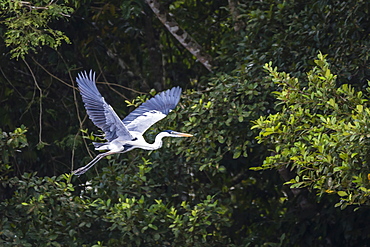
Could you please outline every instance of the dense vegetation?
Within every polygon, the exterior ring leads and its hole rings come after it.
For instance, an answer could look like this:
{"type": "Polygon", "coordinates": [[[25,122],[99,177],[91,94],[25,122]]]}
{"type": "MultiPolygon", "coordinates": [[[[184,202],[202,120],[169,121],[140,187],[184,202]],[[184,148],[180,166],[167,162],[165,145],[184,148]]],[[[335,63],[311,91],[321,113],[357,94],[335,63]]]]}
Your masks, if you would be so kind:
{"type": "Polygon", "coordinates": [[[0,62],[0,153],[0,242],[2,246],[367,246],[370,238],[369,219],[370,190],[369,149],[369,55],[369,5],[367,1],[193,1],[42,1],[1,0],[0,51],[2,55],[0,62]],[[179,106],[165,119],[151,128],[145,136],[150,143],[159,130],[172,129],[194,134],[192,138],[165,140],[164,148],[151,152],[136,150],[104,159],[82,177],[70,176],[71,171],[85,164],[96,154],[91,144],[101,133],[88,119],[74,80],[78,72],[92,69],[97,72],[100,92],[122,117],[157,92],[180,85],[184,90],[179,106]],[[169,29],[161,22],[164,18],[179,29],[169,29]],[[182,40],[175,35],[184,35],[184,29],[189,38],[182,40]],[[191,52],[193,47],[201,48],[199,53],[191,52]]]}

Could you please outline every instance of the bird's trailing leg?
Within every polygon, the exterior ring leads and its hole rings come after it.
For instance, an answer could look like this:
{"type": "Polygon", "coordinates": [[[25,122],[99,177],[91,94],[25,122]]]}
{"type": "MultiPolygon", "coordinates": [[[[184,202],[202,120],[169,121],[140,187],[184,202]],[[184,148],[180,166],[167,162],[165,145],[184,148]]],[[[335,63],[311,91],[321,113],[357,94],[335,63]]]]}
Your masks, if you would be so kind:
{"type": "Polygon", "coordinates": [[[86,165],[78,169],[73,171],[72,174],[79,176],[83,174],[92,167],[101,159],[104,157],[115,153],[113,152],[106,152],[104,153],[98,154],[97,156],[86,165]]]}

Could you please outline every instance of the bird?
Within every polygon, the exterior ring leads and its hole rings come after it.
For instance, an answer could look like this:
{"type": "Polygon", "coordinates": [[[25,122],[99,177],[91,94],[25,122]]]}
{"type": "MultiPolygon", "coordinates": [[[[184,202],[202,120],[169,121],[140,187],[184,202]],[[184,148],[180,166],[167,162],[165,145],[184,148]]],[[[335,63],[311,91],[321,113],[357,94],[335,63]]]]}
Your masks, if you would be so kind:
{"type": "Polygon", "coordinates": [[[147,143],[143,136],[144,132],[155,123],[166,117],[177,105],[180,99],[182,89],[177,86],[162,92],[156,95],[142,104],[128,115],[122,121],[111,106],[107,103],[98,90],[96,84],[95,73],[91,69],[89,73],[85,71],[79,73],[76,78],[77,84],[88,115],[91,121],[104,132],[104,136],[107,141],[103,143],[93,142],[95,150],[109,150],[99,154],[86,165],[73,171],[72,174],[79,176],[83,174],[96,164],[100,160],[106,156],[119,153],[124,153],[132,150],[136,148],[140,148],[146,150],[155,150],[161,148],[162,144],[162,138],[167,137],[192,137],[192,134],[183,133],[171,130],[161,131],[155,138],[154,143],[147,143]]]}

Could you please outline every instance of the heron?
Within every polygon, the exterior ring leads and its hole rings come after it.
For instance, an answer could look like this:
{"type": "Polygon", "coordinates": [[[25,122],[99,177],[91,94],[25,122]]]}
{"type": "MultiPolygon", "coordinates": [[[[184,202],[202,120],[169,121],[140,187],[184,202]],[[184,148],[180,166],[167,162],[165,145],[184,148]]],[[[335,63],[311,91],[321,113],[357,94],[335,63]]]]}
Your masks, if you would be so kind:
{"type": "Polygon", "coordinates": [[[72,172],[75,175],[79,176],[83,174],[96,164],[101,159],[109,155],[120,153],[124,153],[136,148],[140,148],[146,150],[155,150],[161,148],[163,137],[190,137],[194,135],[170,130],[163,131],[156,135],[154,143],[145,142],[143,135],[146,130],[155,123],[166,117],[176,106],[179,102],[182,90],[180,87],[174,87],[158,94],[152,98],[143,103],[122,120],[118,116],[111,106],[107,103],[98,90],[96,84],[95,73],[91,70],[89,74],[85,71],[79,73],[76,79],[87,113],[92,122],[103,131],[107,142],[102,143],[96,142],[92,142],[96,150],[109,150],[99,154],[86,165],[72,172]]]}

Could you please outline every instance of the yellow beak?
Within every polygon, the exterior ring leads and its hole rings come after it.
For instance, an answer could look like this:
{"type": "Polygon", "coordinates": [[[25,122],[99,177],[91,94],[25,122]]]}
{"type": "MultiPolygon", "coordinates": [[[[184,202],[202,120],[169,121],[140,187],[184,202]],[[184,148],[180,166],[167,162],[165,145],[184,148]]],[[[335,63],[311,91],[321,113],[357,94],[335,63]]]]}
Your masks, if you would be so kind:
{"type": "Polygon", "coordinates": [[[185,133],[176,132],[176,135],[182,137],[191,137],[194,135],[185,133]]]}

